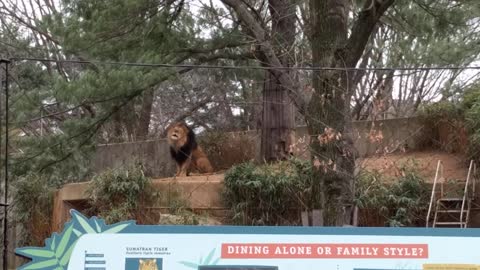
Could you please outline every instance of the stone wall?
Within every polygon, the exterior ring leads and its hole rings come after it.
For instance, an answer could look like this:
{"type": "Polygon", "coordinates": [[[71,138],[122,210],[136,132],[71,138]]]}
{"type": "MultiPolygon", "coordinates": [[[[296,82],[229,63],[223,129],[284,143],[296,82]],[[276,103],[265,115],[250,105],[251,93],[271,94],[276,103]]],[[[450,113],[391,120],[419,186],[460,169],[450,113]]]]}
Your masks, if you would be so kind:
{"type": "MultiPolygon", "coordinates": [[[[357,121],[353,123],[353,137],[355,145],[361,157],[369,156],[397,150],[413,150],[418,149],[423,128],[416,118],[401,118],[376,121],[357,121]]],[[[108,168],[115,168],[138,160],[145,165],[147,176],[158,178],[174,176],[176,166],[170,157],[168,145],[165,139],[146,141],[103,145],[99,145],[92,164],[95,172],[100,172],[108,168]]],[[[250,160],[258,160],[260,152],[260,131],[247,131],[212,135],[199,138],[213,164],[217,171],[223,171],[235,164],[250,160]]],[[[296,132],[297,143],[295,149],[295,154],[304,158],[309,158],[308,143],[309,139],[306,127],[297,127],[296,132]]]]}
{"type": "MultiPolygon", "coordinates": [[[[152,179],[152,185],[162,196],[158,204],[148,208],[161,213],[168,213],[171,206],[180,199],[184,203],[186,208],[196,213],[214,218],[224,224],[230,224],[229,216],[230,210],[226,207],[224,202],[225,198],[222,195],[224,187],[223,182],[224,175],[220,174],[158,179],[152,179]]],[[[61,230],[64,224],[70,219],[69,210],[72,209],[82,211],[87,208],[87,196],[86,192],[89,182],[68,184],[64,186],[56,192],[54,202],[54,210],[51,224],[53,233],[61,230]]],[[[372,210],[364,209],[359,211],[359,226],[384,226],[385,219],[378,215],[378,210],[372,210]]],[[[469,227],[480,228],[480,211],[476,208],[472,209],[469,227]]],[[[457,190],[463,188],[463,183],[450,184],[444,188],[457,190]]],[[[474,205],[480,204],[480,197],[474,201],[474,205]]],[[[441,190],[437,188],[437,199],[441,190]]],[[[431,182],[428,189],[432,189],[431,182]]],[[[476,189],[480,188],[479,182],[476,189]]]]}

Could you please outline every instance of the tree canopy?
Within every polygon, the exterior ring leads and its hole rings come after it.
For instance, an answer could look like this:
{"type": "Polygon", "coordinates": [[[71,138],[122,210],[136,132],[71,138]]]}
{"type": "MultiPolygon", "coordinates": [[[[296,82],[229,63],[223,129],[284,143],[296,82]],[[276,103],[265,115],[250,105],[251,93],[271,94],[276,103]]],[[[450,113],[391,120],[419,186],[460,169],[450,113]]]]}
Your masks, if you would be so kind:
{"type": "Polygon", "coordinates": [[[276,143],[263,152],[277,157],[288,154],[292,142],[290,133],[296,125],[307,125],[311,142],[309,150],[312,163],[317,170],[319,205],[310,206],[323,209],[327,200],[335,206],[325,216],[325,224],[339,225],[349,223],[354,184],[355,154],[351,124],[352,120],[361,120],[413,116],[421,105],[440,100],[457,99],[465,90],[478,83],[479,71],[453,68],[478,64],[480,51],[480,4],[478,0],[455,1],[447,0],[358,0],[354,1],[258,0],[104,0],[19,1],[5,0],[0,3],[0,57],[14,59],[11,68],[12,173],[14,178],[36,175],[48,175],[48,185],[55,187],[67,182],[81,181],[91,175],[90,159],[97,144],[136,141],[162,137],[165,127],[173,121],[185,120],[199,132],[211,130],[230,131],[257,129],[268,126],[276,132],[265,133],[263,144],[276,143]],[[238,68],[197,69],[185,65],[212,65],[238,68]],[[298,67],[327,67],[335,70],[311,70],[298,67]],[[453,69],[428,69],[434,67],[449,67],[453,69]],[[273,114],[261,113],[267,107],[273,114]],[[163,64],[172,66],[151,66],[147,64],[163,64]],[[272,154],[280,146],[281,154],[272,154]],[[422,68],[404,70],[394,68],[422,68]]]}

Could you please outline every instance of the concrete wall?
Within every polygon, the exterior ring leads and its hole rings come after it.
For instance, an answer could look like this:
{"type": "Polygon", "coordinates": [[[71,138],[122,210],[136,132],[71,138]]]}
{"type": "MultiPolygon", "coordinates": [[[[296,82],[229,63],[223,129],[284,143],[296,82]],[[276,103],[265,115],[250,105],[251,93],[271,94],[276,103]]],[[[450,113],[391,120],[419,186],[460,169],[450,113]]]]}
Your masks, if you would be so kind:
{"type": "MultiPolygon", "coordinates": [[[[162,194],[161,199],[156,205],[149,207],[163,213],[167,212],[179,199],[184,202],[184,206],[196,213],[201,213],[214,218],[225,224],[229,224],[228,215],[230,210],[226,207],[222,196],[222,192],[224,188],[223,180],[224,174],[216,174],[212,175],[207,175],[173,178],[153,179],[152,184],[155,189],[162,194]]],[[[80,182],[82,183],[67,184],[57,191],[55,195],[54,210],[52,220],[52,232],[57,232],[61,230],[65,222],[70,219],[69,210],[74,209],[81,211],[87,208],[87,196],[85,192],[90,182],[80,182]]],[[[359,212],[360,222],[360,226],[383,226],[385,220],[378,215],[378,210],[369,211],[364,209],[359,212]]],[[[469,227],[480,228],[480,211],[475,208],[472,210],[469,227]]],[[[463,183],[449,184],[444,190],[456,190],[463,188],[463,183]]],[[[480,203],[480,197],[474,201],[475,205],[480,203]]],[[[437,199],[439,195],[440,190],[437,186],[437,199]]],[[[480,183],[478,183],[476,188],[480,188],[480,183]]],[[[431,182],[428,189],[432,189],[431,182]]]]}
{"type": "Polygon", "coordinates": [[[139,142],[102,145],[98,146],[92,164],[94,172],[100,172],[108,168],[116,168],[137,161],[141,162],[145,166],[147,175],[153,177],[165,177],[172,176],[175,172],[175,165],[170,158],[169,146],[165,139],[158,139],[160,140],[143,141],[139,142]]]}
{"type": "MultiPolygon", "coordinates": [[[[353,121],[353,131],[351,137],[360,157],[365,157],[404,149],[409,150],[418,150],[421,146],[421,139],[424,134],[423,132],[424,128],[416,118],[396,118],[377,121],[353,121]]],[[[307,127],[298,127],[296,131],[296,137],[302,142],[300,151],[304,151],[309,142],[307,127]]]]}
{"type": "MultiPolygon", "coordinates": [[[[353,123],[353,139],[360,156],[363,157],[403,148],[414,149],[419,148],[419,139],[422,135],[423,129],[416,118],[402,118],[383,120],[374,122],[370,121],[357,121],[353,123]],[[380,139],[377,141],[373,138],[380,139]]],[[[100,172],[108,168],[114,168],[122,166],[136,160],[141,162],[145,165],[147,175],[156,178],[169,177],[175,174],[175,165],[170,157],[168,145],[165,139],[147,141],[102,145],[98,146],[93,162],[93,168],[95,172],[100,172]]],[[[217,171],[221,171],[241,162],[258,158],[260,150],[260,132],[256,131],[228,133],[221,138],[215,137],[207,138],[203,144],[206,151],[217,171]]],[[[305,158],[309,158],[308,143],[309,139],[306,127],[298,127],[296,131],[297,143],[295,149],[296,154],[305,158]]]]}
{"type": "MultiPolygon", "coordinates": [[[[155,190],[161,193],[161,199],[158,204],[150,207],[161,212],[167,212],[175,201],[182,200],[185,204],[185,206],[195,212],[206,213],[213,217],[217,217],[220,219],[224,219],[228,210],[224,205],[222,196],[223,186],[223,174],[216,174],[214,175],[209,175],[182,177],[173,178],[155,179],[152,180],[152,185],[155,190]]],[[[69,209],[75,209],[81,211],[88,208],[86,191],[90,182],[81,182],[64,185],[61,189],[56,191],[54,199],[54,208],[52,220],[52,232],[57,232],[62,230],[64,224],[70,219],[69,209]]]]}

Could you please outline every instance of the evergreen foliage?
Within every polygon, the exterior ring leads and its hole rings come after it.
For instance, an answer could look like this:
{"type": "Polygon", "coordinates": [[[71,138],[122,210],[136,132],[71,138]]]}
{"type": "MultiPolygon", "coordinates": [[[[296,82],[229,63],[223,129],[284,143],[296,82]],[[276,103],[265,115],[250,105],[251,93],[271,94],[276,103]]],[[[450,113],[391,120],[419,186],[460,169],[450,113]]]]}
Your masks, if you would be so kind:
{"type": "MultiPolygon", "coordinates": [[[[279,34],[266,31],[262,41],[252,35],[253,28],[243,22],[233,8],[214,1],[154,0],[93,0],[31,1],[19,0],[15,6],[6,1],[0,3],[0,57],[50,58],[56,62],[15,60],[11,67],[10,131],[11,177],[17,188],[13,196],[22,203],[16,205],[21,223],[31,218],[31,207],[37,198],[44,200],[51,190],[67,183],[88,180],[93,176],[91,160],[97,144],[160,138],[167,124],[175,120],[186,120],[200,130],[224,131],[258,129],[261,115],[264,72],[256,70],[191,70],[187,68],[158,68],[105,64],[98,61],[176,64],[207,64],[249,66],[271,66],[262,50],[268,39],[279,34]],[[81,64],[66,63],[62,60],[80,60],[81,64]]],[[[360,60],[351,65],[365,67],[422,67],[468,65],[478,62],[480,51],[478,44],[480,9],[479,1],[422,0],[402,1],[396,0],[363,39],[369,37],[360,60]]],[[[464,107],[460,109],[470,131],[474,157],[480,141],[478,85],[478,75],[461,70],[435,71],[393,71],[383,70],[352,74],[353,97],[345,103],[353,106],[356,119],[375,119],[379,113],[371,111],[375,102],[399,109],[394,116],[409,116],[434,100],[463,100],[464,107]]],[[[299,25],[293,44],[283,56],[293,59],[292,66],[308,66],[312,64],[313,48],[319,48],[312,41],[311,5],[319,1],[296,1],[299,25]]],[[[266,1],[243,1],[250,4],[248,10],[263,29],[271,29],[272,17],[266,1]]],[[[293,76],[298,96],[309,100],[317,89],[312,88],[312,72],[300,71],[293,76]]],[[[352,30],[354,21],[368,12],[368,0],[356,0],[348,16],[346,28],[352,30]]],[[[317,110],[342,128],[343,115],[338,114],[339,107],[333,104],[328,111],[317,110]]],[[[249,175],[265,179],[255,184],[270,190],[277,185],[272,177],[254,170],[249,175]]],[[[292,181],[292,175],[307,172],[296,167],[279,175],[278,185],[292,181]]],[[[250,222],[270,224],[283,223],[278,218],[259,214],[250,222]]],[[[309,121],[313,123],[326,122],[315,112],[309,121]]],[[[300,183],[296,192],[310,192],[304,183],[300,183]]],[[[305,125],[305,117],[298,117],[297,123],[305,125]]],[[[315,137],[326,129],[319,125],[315,137]]],[[[281,188],[282,196],[291,192],[281,188]]],[[[318,95],[316,105],[324,102],[318,95]]],[[[309,206],[318,199],[311,197],[309,206]]],[[[326,84],[340,81],[334,78],[326,84]]],[[[337,61],[340,68],[346,63],[337,61]]],[[[334,56],[343,56],[344,50],[334,56]]],[[[46,202],[39,203],[49,209],[46,202]]],[[[320,147],[311,151],[326,150],[320,147]]],[[[343,31],[349,36],[353,31],[343,31]]],[[[340,156],[334,153],[332,160],[340,156]]],[[[300,203],[292,199],[291,204],[300,203]]]]}

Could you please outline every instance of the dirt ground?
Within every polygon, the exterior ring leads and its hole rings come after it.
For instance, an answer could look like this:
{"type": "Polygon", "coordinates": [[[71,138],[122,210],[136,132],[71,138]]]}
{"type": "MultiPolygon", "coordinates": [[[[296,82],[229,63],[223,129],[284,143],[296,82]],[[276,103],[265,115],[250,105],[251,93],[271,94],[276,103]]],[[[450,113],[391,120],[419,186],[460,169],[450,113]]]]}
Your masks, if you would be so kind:
{"type": "Polygon", "coordinates": [[[438,160],[443,161],[444,173],[444,178],[447,180],[465,180],[468,172],[468,162],[460,155],[452,154],[440,151],[423,151],[421,152],[411,152],[394,154],[364,158],[357,161],[359,168],[364,168],[370,170],[376,170],[385,175],[393,177],[399,176],[399,168],[404,164],[413,160],[417,165],[420,173],[428,182],[433,182],[435,175],[438,160]]]}

